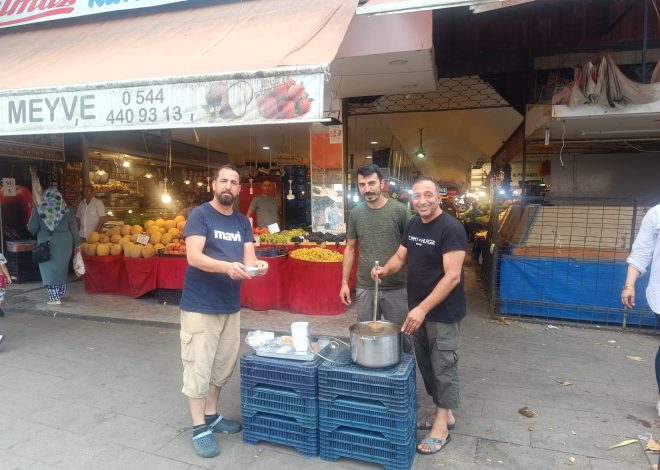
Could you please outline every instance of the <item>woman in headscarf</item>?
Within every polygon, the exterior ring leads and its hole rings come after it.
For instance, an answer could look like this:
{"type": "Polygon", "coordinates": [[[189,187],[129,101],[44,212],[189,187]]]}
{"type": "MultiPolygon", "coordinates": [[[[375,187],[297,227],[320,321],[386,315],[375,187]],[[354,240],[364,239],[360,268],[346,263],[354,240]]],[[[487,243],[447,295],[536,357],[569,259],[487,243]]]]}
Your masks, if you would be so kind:
{"type": "Polygon", "coordinates": [[[52,305],[60,305],[62,297],[67,290],[69,266],[74,250],[78,251],[80,246],[80,240],[74,215],[67,205],[58,189],[50,186],[44,193],[42,201],[33,208],[28,224],[28,229],[32,234],[37,235],[37,243],[50,242],[50,260],[39,264],[42,281],[47,288],[49,297],[47,304],[52,305]]]}

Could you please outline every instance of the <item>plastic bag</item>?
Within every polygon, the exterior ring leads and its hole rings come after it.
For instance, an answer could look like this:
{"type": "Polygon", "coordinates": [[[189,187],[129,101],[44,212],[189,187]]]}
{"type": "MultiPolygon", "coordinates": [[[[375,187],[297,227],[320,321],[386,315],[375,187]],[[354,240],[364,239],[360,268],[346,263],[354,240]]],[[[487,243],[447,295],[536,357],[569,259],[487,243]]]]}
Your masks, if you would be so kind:
{"type": "Polygon", "coordinates": [[[254,349],[263,346],[268,342],[274,338],[274,332],[270,332],[257,330],[258,331],[249,331],[246,336],[245,342],[254,349]]]}
{"type": "Polygon", "coordinates": [[[73,259],[73,266],[75,274],[79,277],[84,275],[85,273],[85,268],[83,260],[80,251],[77,251],[74,256],[73,259]]]}

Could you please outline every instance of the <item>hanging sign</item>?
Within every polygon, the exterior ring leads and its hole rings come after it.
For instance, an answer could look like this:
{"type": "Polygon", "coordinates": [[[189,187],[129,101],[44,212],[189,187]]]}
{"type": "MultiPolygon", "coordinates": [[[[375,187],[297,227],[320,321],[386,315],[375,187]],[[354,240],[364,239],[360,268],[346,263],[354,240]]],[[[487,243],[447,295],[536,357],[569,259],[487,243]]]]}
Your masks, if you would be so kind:
{"type": "Polygon", "coordinates": [[[335,125],[333,126],[329,126],[329,144],[343,144],[343,127],[340,125],[335,125]]]}
{"type": "Polygon", "coordinates": [[[0,93],[0,135],[123,130],[228,126],[274,123],[319,121],[323,115],[324,74],[320,72],[284,75],[280,72],[275,76],[241,74],[241,78],[229,78],[223,74],[214,79],[194,80],[188,77],[181,79],[179,83],[169,80],[115,84],[91,85],[42,90],[22,90],[0,93]]]}
{"type": "Polygon", "coordinates": [[[173,3],[177,3],[190,0],[58,0],[0,0],[0,28],[12,27],[48,21],[98,14],[158,6],[173,3]]]}

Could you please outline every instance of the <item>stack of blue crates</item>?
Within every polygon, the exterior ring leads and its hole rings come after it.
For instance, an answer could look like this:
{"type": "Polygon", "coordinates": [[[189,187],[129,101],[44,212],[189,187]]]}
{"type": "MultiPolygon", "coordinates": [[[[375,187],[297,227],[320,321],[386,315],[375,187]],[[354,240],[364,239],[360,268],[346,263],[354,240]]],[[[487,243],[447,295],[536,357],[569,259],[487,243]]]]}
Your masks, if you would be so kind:
{"type": "Polygon", "coordinates": [[[240,362],[241,376],[241,395],[243,426],[243,441],[254,445],[261,440],[294,447],[304,456],[319,456],[318,415],[318,396],[317,373],[321,361],[317,358],[312,361],[299,361],[258,356],[252,351],[242,357],[240,362]]]}
{"type": "Polygon", "coordinates": [[[382,369],[366,369],[355,364],[340,365],[326,361],[319,368],[318,374],[319,390],[319,411],[320,457],[324,460],[333,461],[342,456],[381,464],[388,470],[410,470],[415,454],[416,444],[416,365],[413,355],[405,355],[398,365],[382,369]]]}

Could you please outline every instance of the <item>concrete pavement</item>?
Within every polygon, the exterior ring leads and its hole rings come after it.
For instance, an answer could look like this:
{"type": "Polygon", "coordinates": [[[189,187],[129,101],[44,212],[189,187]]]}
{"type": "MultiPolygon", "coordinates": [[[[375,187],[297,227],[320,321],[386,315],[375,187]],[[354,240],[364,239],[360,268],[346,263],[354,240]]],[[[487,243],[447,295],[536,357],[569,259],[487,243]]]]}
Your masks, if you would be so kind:
{"type": "MultiPolygon", "coordinates": [[[[39,285],[17,285],[10,287],[0,330],[8,338],[0,348],[0,469],[275,469],[313,466],[319,469],[383,468],[347,458],[333,463],[301,456],[292,448],[265,443],[243,444],[241,434],[217,437],[222,450],[218,459],[198,459],[190,444],[190,423],[186,402],[180,391],[181,371],[178,336],[178,308],[159,305],[152,299],[133,299],[111,296],[86,296],[80,282],[73,283],[69,298],[57,310],[45,305],[46,293],[39,285]]],[[[640,444],[606,450],[624,438],[634,438],[645,433],[660,434],[660,420],[655,412],[656,388],[652,361],[660,341],[657,335],[571,327],[548,328],[546,324],[495,321],[488,318],[486,304],[471,268],[466,269],[470,315],[463,323],[460,365],[462,404],[455,412],[458,424],[446,449],[433,456],[417,456],[412,468],[503,469],[648,469],[658,456],[647,457],[640,444]],[[528,419],[517,412],[525,405],[537,414],[528,419]]],[[[264,312],[242,311],[243,334],[254,329],[286,331],[293,320],[308,319],[315,334],[346,336],[356,316],[352,311],[340,316],[318,317],[271,311],[264,312]]],[[[230,418],[240,419],[240,378],[237,370],[221,397],[221,412],[230,418]]],[[[432,408],[418,375],[420,414],[432,408]]]]}

